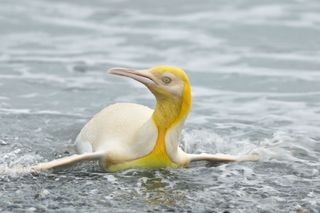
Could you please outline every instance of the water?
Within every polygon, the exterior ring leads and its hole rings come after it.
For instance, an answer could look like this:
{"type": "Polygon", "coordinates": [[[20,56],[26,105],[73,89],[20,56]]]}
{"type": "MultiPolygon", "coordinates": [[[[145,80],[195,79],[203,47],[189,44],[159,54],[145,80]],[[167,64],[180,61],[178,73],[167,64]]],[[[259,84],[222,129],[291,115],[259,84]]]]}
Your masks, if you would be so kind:
{"type": "Polygon", "coordinates": [[[37,0],[21,1],[1,0],[0,12],[0,170],[0,211],[75,212],[101,211],[106,212],[176,211],[203,212],[320,212],[320,145],[320,2],[315,0],[256,1],[250,0],[228,1],[153,1],[141,0],[133,1],[61,1],[37,0]],[[133,81],[105,74],[106,69],[116,66],[146,68],[160,64],[176,65],[185,69],[191,78],[194,101],[183,135],[182,144],[187,151],[197,153],[204,151],[214,153],[219,152],[231,154],[254,152],[261,154],[261,161],[220,165],[201,163],[192,164],[189,169],[167,170],[132,170],[114,173],[103,173],[95,163],[86,163],[69,169],[36,175],[18,173],[10,168],[19,165],[28,165],[74,153],[72,141],[86,121],[95,113],[105,106],[115,102],[135,102],[153,107],[154,99],[145,88],[133,81]]]}

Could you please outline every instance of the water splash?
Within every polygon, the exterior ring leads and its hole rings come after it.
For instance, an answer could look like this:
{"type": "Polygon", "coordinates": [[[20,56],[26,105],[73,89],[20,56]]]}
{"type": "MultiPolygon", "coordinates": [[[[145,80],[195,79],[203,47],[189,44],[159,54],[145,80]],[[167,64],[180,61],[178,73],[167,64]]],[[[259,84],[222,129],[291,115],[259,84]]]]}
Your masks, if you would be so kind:
{"type": "Polygon", "coordinates": [[[306,136],[298,140],[293,136],[295,135],[282,131],[277,131],[269,138],[261,138],[254,140],[247,138],[236,137],[229,135],[222,135],[212,132],[213,130],[206,129],[196,130],[192,130],[184,131],[183,136],[183,146],[186,151],[192,153],[218,153],[239,155],[254,154],[258,155],[260,161],[272,161],[272,160],[288,162],[302,162],[308,164],[312,162],[317,162],[317,153],[312,149],[318,143],[306,136]],[[301,145],[301,140],[309,141],[308,145],[301,145]]]}
{"type": "Polygon", "coordinates": [[[3,154],[2,152],[0,159],[0,177],[3,176],[9,176],[14,177],[34,173],[34,171],[31,166],[40,160],[42,160],[42,157],[38,155],[32,154],[25,154],[21,155],[21,149],[15,149],[14,151],[3,154]]]}

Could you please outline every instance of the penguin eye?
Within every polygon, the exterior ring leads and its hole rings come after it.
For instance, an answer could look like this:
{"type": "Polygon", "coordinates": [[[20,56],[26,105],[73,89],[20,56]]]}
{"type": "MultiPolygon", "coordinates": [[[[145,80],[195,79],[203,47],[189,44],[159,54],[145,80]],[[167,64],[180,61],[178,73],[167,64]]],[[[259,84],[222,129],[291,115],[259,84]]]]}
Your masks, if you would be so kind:
{"type": "Polygon", "coordinates": [[[162,79],[161,79],[164,84],[168,84],[173,80],[169,77],[166,76],[162,77],[162,79]]]}

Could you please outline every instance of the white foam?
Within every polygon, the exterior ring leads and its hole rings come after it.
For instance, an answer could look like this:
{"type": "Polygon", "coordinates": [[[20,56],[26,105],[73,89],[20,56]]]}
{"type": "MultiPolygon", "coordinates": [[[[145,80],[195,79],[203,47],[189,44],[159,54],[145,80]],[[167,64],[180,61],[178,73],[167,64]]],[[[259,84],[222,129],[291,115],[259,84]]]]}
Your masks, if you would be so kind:
{"type": "Polygon", "coordinates": [[[0,176],[19,176],[27,174],[31,174],[33,171],[31,167],[30,166],[16,165],[13,166],[3,165],[0,164],[0,176]]]}
{"type": "Polygon", "coordinates": [[[310,164],[310,159],[305,159],[300,157],[296,152],[305,153],[316,159],[316,152],[314,156],[310,155],[312,152],[312,146],[309,147],[300,145],[296,138],[292,136],[288,133],[283,131],[276,131],[271,138],[265,138],[260,141],[259,139],[254,141],[246,138],[237,139],[237,137],[228,137],[227,135],[221,136],[207,129],[203,129],[199,130],[183,131],[183,143],[185,151],[192,153],[220,153],[237,155],[254,154],[258,155],[260,161],[268,161],[275,160],[280,161],[301,162],[310,164]]]}
{"type": "Polygon", "coordinates": [[[34,154],[25,154],[21,155],[22,150],[20,149],[16,149],[8,153],[1,153],[0,160],[0,176],[19,176],[27,174],[31,174],[33,172],[32,168],[32,164],[33,165],[40,160],[42,160],[42,157],[38,155],[34,154]]]}

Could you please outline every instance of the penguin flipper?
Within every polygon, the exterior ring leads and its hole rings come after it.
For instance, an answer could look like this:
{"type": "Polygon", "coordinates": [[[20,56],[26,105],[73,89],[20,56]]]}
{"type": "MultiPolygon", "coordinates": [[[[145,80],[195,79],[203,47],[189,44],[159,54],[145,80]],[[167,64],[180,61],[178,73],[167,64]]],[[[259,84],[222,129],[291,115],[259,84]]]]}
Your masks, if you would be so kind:
{"type": "Polygon", "coordinates": [[[53,169],[72,165],[83,161],[98,160],[105,156],[107,154],[104,152],[93,152],[91,153],[77,154],[65,157],[58,159],[53,160],[48,162],[40,163],[36,165],[31,167],[32,171],[38,173],[36,172],[47,171],[53,169]]]}
{"type": "Polygon", "coordinates": [[[189,160],[192,161],[206,161],[223,162],[227,162],[225,163],[231,162],[250,161],[255,161],[259,160],[259,156],[254,154],[244,155],[236,156],[232,155],[220,154],[210,154],[202,153],[200,154],[188,154],[189,160]]]}

